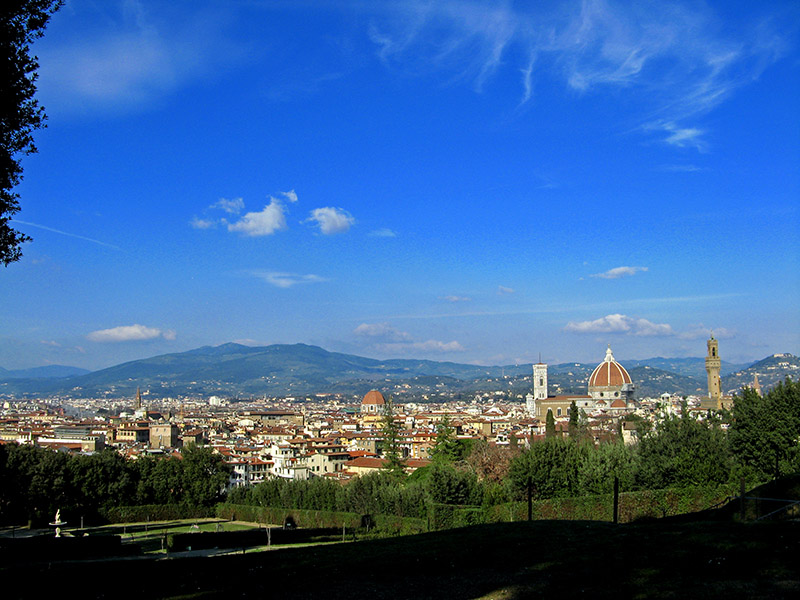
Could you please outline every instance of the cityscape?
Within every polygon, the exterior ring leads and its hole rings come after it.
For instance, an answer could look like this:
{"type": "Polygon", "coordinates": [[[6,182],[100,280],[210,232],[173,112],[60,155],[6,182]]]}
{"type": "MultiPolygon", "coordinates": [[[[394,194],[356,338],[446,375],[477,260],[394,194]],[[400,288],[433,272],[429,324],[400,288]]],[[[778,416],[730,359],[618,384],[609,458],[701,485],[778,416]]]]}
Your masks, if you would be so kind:
{"type": "Polygon", "coordinates": [[[188,0],[18,0],[0,8],[0,48],[5,55],[0,98],[0,564],[4,597],[225,598],[235,597],[505,599],[588,596],[595,598],[796,598],[800,592],[800,62],[800,6],[791,0],[761,2],[570,0],[529,3],[506,0],[323,0],[312,2],[188,0]]]}

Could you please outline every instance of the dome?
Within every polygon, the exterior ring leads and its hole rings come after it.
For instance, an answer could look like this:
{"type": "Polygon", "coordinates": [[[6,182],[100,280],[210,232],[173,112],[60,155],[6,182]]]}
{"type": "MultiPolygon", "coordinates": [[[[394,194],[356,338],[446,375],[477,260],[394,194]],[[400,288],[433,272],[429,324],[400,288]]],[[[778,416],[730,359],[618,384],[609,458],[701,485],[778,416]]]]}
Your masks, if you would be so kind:
{"type": "Polygon", "coordinates": [[[626,384],[632,384],[632,380],[625,368],[614,360],[612,352],[609,346],[606,352],[605,359],[595,368],[590,377],[588,385],[590,389],[595,388],[618,388],[626,384]]]}
{"type": "Polygon", "coordinates": [[[374,390],[370,390],[364,397],[362,401],[362,405],[385,405],[385,400],[383,396],[380,391],[374,390]]]}

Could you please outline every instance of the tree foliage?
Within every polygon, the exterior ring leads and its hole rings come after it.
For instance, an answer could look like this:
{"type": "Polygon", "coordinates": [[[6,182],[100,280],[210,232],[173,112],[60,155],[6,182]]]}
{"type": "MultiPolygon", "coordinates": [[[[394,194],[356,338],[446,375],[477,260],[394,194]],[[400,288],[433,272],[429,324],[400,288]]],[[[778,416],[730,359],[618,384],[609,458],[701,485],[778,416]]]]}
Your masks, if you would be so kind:
{"type": "Polygon", "coordinates": [[[437,427],[437,433],[435,446],[431,450],[431,457],[435,462],[444,463],[452,463],[461,458],[461,450],[454,430],[450,423],[449,417],[445,416],[437,427]]]}
{"type": "Polygon", "coordinates": [[[788,379],[768,392],[763,398],[750,388],[746,388],[735,398],[729,432],[730,446],[744,474],[762,480],[776,475],[776,458],[778,474],[800,472],[800,382],[793,382],[788,379]]]}
{"type": "Polygon", "coordinates": [[[386,471],[396,477],[403,477],[405,473],[401,452],[400,443],[400,432],[399,427],[394,418],[394,407],[392,398],[388,397],[384,406],[384,411],[382,425],[383,449],[383,454],[386,461],[386,471]]]}
{"type": "Polygon", "coordinates": [[[12,191],[22,180],[21,156],[36,152],[32,132],[44,126],[45,113],[35,98],[38,63],[36,56],[30,56],[30,46],[37,38],[41,37],[50,18],[62,6],[62,0],[6,0],[0,12],[0,47],[2,54],[3,75],[0,85],[0,260],[5,266],[19,259],[21,255],[20,245],[31,238],[10,227],[10,218],[20,210],[18,194],[12,191]]]}

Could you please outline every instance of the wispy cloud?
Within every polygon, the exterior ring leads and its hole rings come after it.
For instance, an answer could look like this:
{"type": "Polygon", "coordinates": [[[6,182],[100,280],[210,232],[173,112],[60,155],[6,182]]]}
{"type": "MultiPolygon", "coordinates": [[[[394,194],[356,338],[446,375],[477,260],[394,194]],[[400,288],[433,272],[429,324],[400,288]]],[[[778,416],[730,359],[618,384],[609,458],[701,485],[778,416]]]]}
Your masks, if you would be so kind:
{"type": "Polygon", "coordinates": [[[666,172],[672,172],[679,173],[684,172],[688,173],[705,171],[705,169],[696,165],[688,164],[669,164],[665,165],[661,165],[658,170],[666,172]]]}
{"type": "Polygon", "coordinates": [[[401,331],[391,326],[387,323],[362,323],[354,329],[353,333],[358,336],[385,342],[408,342],[412,341],[412,337],[407,332],[401,331]]]}
{"type": "Polygon", "coordinates": [[[300,274],[274,271],[252,270],[248,274],[263,280],[276,287],[283,288],[290,288],[296,285],[304,284],[325,282],[329,280],[314,274],[300,274]]]}
{"type": "Polygon", "coordinates": [[[219,223],[219,221],[214,219],[205,219],[194,216],[189,223],[192,228],[197,229],[203,230],[215,228],[219,223]]]}
{"type": "Polygon", "coordinates": [[[471,301],[471,298],[463,296],[453,295],[448,295],[441,298],[448,302],[452,303],[467,302],[471,301]]]}
{"type": "Polygon", "coordinates": [[[642,318],[635,318],[620,314],[612,314],[590,321],[583,321],[579,322],[571,321],[564,327],[566,331],[577,333],[621,333],[639,336],[671,336],[675,334],[670,324],[658,324],[642,318]]]}
{"type": "Polygon", "coordinates": [[[515,293],[515,290],[512,288],[500,285],[499,285],[497,290],[497,294],[500,295],[510,295],[515,293]]]}
{"type": "Polygon", "coordinates": [[[392,230],[388,228],[383,228],[371,231],[368,235],[371,237],[388,238],[392,238],[397,237],[397,233],[392,230]]]}
{"type": "Polygon", "coordinates": [[[83,240],[99,245],[117,250],[122,250],[120,247],[115,245],[91,238],[67,232],[43,225],[11,218],[10,222],[30,226],[65,236],[83,240]]]}
{"type": "Polygon", "coordinates": [[[355,222],[354,218],[346,211],[340,208],[328,207],[323,207],[312,210],[309,217],[305,222],[315,222],[323,234],[330,235],[347,232],[355,222]]]}
{"type": "Polygon", "coordinates": [[[229,214],[239,215],[244,208],[244,202],[242,197],[230,199],[222,198],[208,208],[222,210],[229,214]]]}
{"type": "Polygon", "coordinates": [[[113,342],[142,341],[160,338],[168,340],[174,340],[177,334],[172,330],[162,330],[158,328],[149,327],[138,324],[122,326],[90,332],[86,337],[91,341],[96,342],[113,342]]]}
{"type": "Polygon", "coordinates": [[[791,27],[779,24],[787,19],[764,20],[729,35],[721,27],[713,11],[706,6],[656,2],[633,3],[610,0],[587,0],[565,3],[519,3],[472,0],[407,1],[381,7],[369,33],[381,59],[390,67],[409,67],[414,73],[431,69],[450,73],[452,79],[470,81],[478,91],[501,69],[514,69],[520,79],[520,103],[534,99],[535,79],[557,77],[569,88],[585,93],[622,88],[644,101],[646,107],[641,114],[642,129],[661,132],[663,142],[678,147],[704,149],[703,128],[685,123],[715,108],[739,88],[751,82],[781,56],[791,27]]]}
{"type": "Polygon", "coordinates": [[[446,342],[432,339],[421,341],[416,340],[407,332],[399,330],[386,323],[363,323],[354,329],[354,334],[369,341],[372,346],[376,351],[404,355],[416,351],[439,353],[460,352],[466,350],[459,342],[455,341],[446,342]]]}
{"type": "Polygon", "coordinates": [[[647,272],[649,268],[638,266],[621,266],[619,267],[613,268],[605,272],[590,275],[590,277],[606,279],[616,279],[628,276],[632,276],[640,272],[647,272]]]}
{"type": "Polygon", "coordinates": [[[689,327],[686,331],[679,333],[679,338],[689,340],[708,338],[712,333],[716,339],[731,339],[736,335],[734,330],[722,327],[714,329],[707,327],[702,324],[697,324],[689,327]]]}
{"type": "Polygon", "coordinates": [[[118,112],[145,107],[186,84],[212,75],[225,66],[247,58],[240,43],[225,33],[228,19],[224,12],[201,9],[176,13],[170,10],[149,10],[140,2],[131,0],[118,3],[103,3],[102,28],[92,29],[86,26],[93,21],[84,13],[97,8],[81,3],[71,4],[72,10],[56,16],[67,21],[80,33],[60,43],[47,40],[37,48],[41,66],[38,86],[49,111],[64,111],[83,114],[99,110],[118,112]]]}

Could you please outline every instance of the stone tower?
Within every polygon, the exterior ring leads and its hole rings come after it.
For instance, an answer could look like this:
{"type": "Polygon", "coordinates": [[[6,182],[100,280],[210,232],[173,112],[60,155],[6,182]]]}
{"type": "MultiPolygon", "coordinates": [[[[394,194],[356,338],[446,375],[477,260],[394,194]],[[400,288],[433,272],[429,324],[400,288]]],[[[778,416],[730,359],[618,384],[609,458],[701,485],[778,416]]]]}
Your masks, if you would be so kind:
{"type": "Polygon", "coordinates": [[[722,408],[721,400],[722,396],[721,392],[720,373],[721,362],[718,351],[718,342],[713,336],[713,331],[710,338],[707,342],[707,355],[705,359],[705,364],[708,380],[708,391],[709,399],[713,401],[718,410],[722,408]]]}
{"type": "Polygon", "coordinates": [[[537,401],[546,399],[548,396],[547,365],[541,362],[541,359],[540,362],[533,365],[533,380],[534,399],[537,401]]]}

